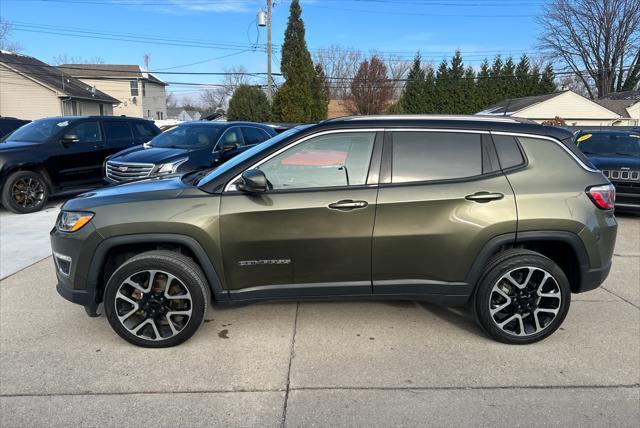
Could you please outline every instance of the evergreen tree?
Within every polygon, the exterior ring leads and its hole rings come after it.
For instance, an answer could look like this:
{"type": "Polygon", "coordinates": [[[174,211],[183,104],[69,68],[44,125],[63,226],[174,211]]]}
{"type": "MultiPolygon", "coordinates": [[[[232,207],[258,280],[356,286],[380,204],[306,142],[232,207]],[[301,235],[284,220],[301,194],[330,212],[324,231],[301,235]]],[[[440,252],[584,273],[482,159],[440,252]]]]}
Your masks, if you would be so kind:
{"type": "Polygon", "coordinates": [[[485,58],[480,67],[480,71],[478,72],[476,86],[476,93],[477,101],[480,106],[479,110],[482,110],[488,107],[492,104],[492,98],[490,94],[491,87],[490,74],[490,67],[489,62],[487,58],[485,58]]]}
{"type": "Polygon", "coordinates": [[[316,103],[317,101],[316,109],[319,119],[326,119],[328,112],[328,107],[330,95],[329,90],[329,85],[322,64],[319,63],[315,65],[315,75],[313,92],[317,94],[316,103]]]}
{"type": "Polygon", "coordinates": [[[437,113],[438,111],[436,105],[436,78],[434,70],[432,66],[428,65],[425,75],[424,98],[424,113],[437,113]]]}
{"type": "Polygon", "coordinates": [[[282,48],[281,71],[285,81],[274,95],[273,104],[273,116],[275,121],[290,122],[313,122],[323,118],[327,115],[320,110],[321,86],[317,80],[316,73],[305,39],[305,30],[304,23],[301,17],[302,11],[298,0],[292,0],[290,7],[290,13],[285,34],[284,44],[282,48]]]}
{"type": "Polygon", "coordinates": [[[436,112],[444,114],[450,113],[452,109],[453,101],[450,96],[449,90],[451,86],[449,76],[449,68],[446,58],[440,64],[436,73],[434,92],[434,108],[436,112]]]}
{"type": "Polygon", "coordinates": [[[541,73],[540,69],[538,65],[534,65],[531,69],[528,80],[529,82],[527,86],[528,89],[527,96],[539,95],[540,94],[539,90],[540,84],[541,73]]]}
{"type": "Polygon", "coordinates": [[[502,92],[506,98],[514,98],[518,97],[519,89],[516,82],[515,77],[515,71],[516,67],[512,57],[508,57],[504,64],[501,75],[504,76],[500,79],[502,84],[502,92]]]}
{"type": "Polygon", "coordinates": [[[465,83],[463,79],[465,71],[461,53],[458,49],[452,58],[448,71],[448,91],[447,98],[451,100],[448,113],[453,114],[460,114],[466,110],[464,97],[465,87],[465,83]]]}
{"type": "Polygon", "coordinates": [[[476,77],[476,74],[473,68],[469,66],[466,69],[463,78],[462,90],[461,107],[458,113],[461,114],[474,114],[482,109],[483,106],[479,103],[477,86],[475,81],[476,77]]]}
{"type": "Polygon", "coordinates": [[[271,107],[268,99],[266,95],[259,87],[243,84],[238,87],[234,92],[232,97],[229,103],[229,107],[227,113],[228,120],[235,121],[242,121],[265,122],[269,120],[271,107]]]}
{"type": "Polygon", "coordinates": [[[547,63],[540,79],[539,86],[539,94],[545,94],[554,92],[558,89],[555,83],[555,75],[551,63],[547,63]]]}
{"type": "Polygon", "coordinates": [[[526,54],[523,54],[521,57],[519,62],[516,67],[515,72],[515,83],[517,86],[517,91],[515,97],[522,97],[530,95],[531,91],[530,82],[530,73],[531,73],[529,60],[526,54]]]}
{"type": "Polygon", "coordinates": [[[404,113],[418,114],[421,113],[427,113],[426,84],[426,74],[422,67],[420,54],[418,53],[414,59],[413,65],[408,74],[406,83],[404,87],[398,104],[394,109],[398,109],[404,113]]]}
{"type": "Polygon", "coordinates": [[[502,81],[503,63],[502,59],[500,55],[496,55],[494,59],[493,63],[489,72],[489,79],[488,90],[489,104],[493,104],[505,99],[504,86],[502,81]]]}

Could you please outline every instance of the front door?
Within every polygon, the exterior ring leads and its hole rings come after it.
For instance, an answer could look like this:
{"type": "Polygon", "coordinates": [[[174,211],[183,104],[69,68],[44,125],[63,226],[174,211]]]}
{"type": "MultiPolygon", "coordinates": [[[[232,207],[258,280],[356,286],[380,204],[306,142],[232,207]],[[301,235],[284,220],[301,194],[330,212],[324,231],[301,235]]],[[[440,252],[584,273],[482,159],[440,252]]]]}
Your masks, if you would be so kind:
{"type": "Polygon", "coordinates": [[[221,239],[223,251],[225,281],[233,298],[286,297],[288,293],[311,296],[319,294],[341,295],[371,293],[371,247],[376,205],[379,158],[372,155],[381,149],[381,136],[375,131],[341,131],[324,133],[302,138],[253,167],[264,171],[271,189],[262,195],[251,195],[234,190],[234,185],[221,197],[221,239]]]}

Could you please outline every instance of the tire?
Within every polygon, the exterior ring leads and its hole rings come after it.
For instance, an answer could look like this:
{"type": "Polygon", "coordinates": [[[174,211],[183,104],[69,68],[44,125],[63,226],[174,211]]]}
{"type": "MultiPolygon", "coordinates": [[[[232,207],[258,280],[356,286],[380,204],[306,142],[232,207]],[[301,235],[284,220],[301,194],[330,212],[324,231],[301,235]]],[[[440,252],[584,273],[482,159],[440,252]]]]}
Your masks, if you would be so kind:
{"type": "Polygon", "coordinates": [[[1,196],[2,205],[7,209],[15,213],[24,214],[39,211],[44,207],[48,199],[49,193],[46,181],[42,175],[36,172],[30,171],[18,171],[9,175],[2,189],[1,196]]]}
{"type": "Polygon", "coordinates": [[[175,346],[184,342],[194,334],[204,321],[211,298],[211,294],[206,278],[198,265],[190,258],[172,251],[149,251],[135,256],[123,263],[111,276],[106,285],[104,295],[104,304],[105,314],[111,326],[120,337],[137,346],[152,348],[161,348],[175,346]],[[154,278],[153,285],[149,287],[150,277],[154,278]]]}
{"type": "Polygon", "coordinates": [[[563,322],[569,309],[571,296],[569,281],[561,268],[550,259],[536,252],[522,249],[511,249],[498,254],[489,261],[486,272],[480,281],[475,293],[473,305],[478,324],[495,340],[509,344],[530,344],[544,339],[552,334],[563,322]]]}

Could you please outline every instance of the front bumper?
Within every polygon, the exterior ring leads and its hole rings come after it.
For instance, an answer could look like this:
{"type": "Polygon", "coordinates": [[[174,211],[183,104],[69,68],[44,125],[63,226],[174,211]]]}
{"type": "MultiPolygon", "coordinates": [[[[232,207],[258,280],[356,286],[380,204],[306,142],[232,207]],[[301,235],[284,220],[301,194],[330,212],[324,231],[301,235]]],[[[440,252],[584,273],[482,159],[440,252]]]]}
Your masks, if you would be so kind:
{"type": "Polygon", "coordinates": [[[617,210],[624,211],[631,211],[640,212],[640,182],[626,182],[612,181],[612,183],[616,189],[616,197],[615,206],[617,210]]]}

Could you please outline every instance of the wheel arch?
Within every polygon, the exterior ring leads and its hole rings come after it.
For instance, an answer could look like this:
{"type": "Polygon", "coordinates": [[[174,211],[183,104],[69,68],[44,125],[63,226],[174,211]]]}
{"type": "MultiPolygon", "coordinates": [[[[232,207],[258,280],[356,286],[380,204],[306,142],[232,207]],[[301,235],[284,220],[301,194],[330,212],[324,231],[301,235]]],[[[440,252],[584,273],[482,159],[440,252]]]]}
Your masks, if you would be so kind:
{"type": "Polygon", "coordinates": [[[48,190],[51,195],[55,191],[54,187],[53,182],[50,175],[44,165],[40,163],[18,163],[6,165],[2,171],[2,176],[0,182],[0,192],[5,184],[9,176],[15,172],[26,171],[34,172],[40,174],[44,179],[48,190]]]}
{"type": "Polygon", "coordinates": [[[134,256],[143,252],[159,249],[166,249],[179,252],[192,258],[200,267],[206,276],[208,285],[215,301],[225,301],[229,299],[227,291],[223,289],[221,280],[206,252],[199,242],[190,236],[175,234],[153,234],[143,234],[127,235],[107,238],[98,245],[91,260],[87,280],[87,289],[94,292],[97,303],[101,302],[106,282],[111,273],[125,261],[134,256]]]}
{"type": "Polygon", "coordinates": [[[465,282],[473,285],[474,290],[482,277],[487,263],[495,255],[510,248],[521,248],[533,250],[549,258],[559,265],[568,277],[572,292],[579,292],[583,290],[584,273],[590,269],[588,254],[582,241],[577,234],[567,231],[539,230],[505,234],[494,237],[485,244],[478,255],[467,275],[465,282]]]}

